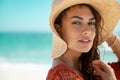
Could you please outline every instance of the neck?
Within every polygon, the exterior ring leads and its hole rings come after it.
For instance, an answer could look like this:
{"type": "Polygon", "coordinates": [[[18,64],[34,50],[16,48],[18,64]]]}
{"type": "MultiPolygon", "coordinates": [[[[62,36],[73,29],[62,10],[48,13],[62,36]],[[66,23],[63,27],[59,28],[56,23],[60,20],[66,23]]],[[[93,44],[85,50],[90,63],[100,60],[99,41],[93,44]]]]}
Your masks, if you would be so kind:
{"type": "Polygon", "coordinates": [[[80,57],[81,53],[80,52],[76,52],[71,50],[67,50],[64,55],[61,56],[61,59],[64,60],[65,64],[66,64],[74,69],[78,70],[79,55],[80,57]]]}

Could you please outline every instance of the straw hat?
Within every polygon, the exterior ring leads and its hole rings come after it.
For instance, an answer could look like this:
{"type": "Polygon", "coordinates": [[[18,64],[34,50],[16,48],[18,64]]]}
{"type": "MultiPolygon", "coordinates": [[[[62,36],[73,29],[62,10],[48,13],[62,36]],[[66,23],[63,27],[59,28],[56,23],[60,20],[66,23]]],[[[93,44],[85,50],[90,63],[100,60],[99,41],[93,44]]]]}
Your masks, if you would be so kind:
{"type": "Polygon", "coordinates": [[[54,58],[56,58],[64,54],[67,49],[67,45],[65,41],[61,39],[54,26],[54,24],[55,20],[60,13],[65,9],[71,6],[78,4],[88,4],[95,8],[99,13],[102,17],[104,21],[104,27],[103,25],[104,30],[102,32],[102,36],[103,40],[99,40],[100,44],[101,43],[104,41],[110,36],[114,29],[117,23],[120,18],[120,3],[119,3],[115,0],[53,0],[52,9],[50,17],[50,26],[53,32],[53,48],[51,57],[54,58]]]}

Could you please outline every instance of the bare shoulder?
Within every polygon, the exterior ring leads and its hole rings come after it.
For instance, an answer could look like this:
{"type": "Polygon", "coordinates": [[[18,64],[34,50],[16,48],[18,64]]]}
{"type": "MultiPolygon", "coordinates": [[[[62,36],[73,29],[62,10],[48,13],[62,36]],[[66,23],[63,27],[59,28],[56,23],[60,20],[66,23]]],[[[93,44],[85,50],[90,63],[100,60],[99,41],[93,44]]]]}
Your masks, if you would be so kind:
{"type": "Polygon", "coordinates": [[[61,64],[65,64],[60,58],[59,56],[57,59],[56,57],[53,61],[52,67],[53,65],[53,67],[58,65],[61,64]]]}

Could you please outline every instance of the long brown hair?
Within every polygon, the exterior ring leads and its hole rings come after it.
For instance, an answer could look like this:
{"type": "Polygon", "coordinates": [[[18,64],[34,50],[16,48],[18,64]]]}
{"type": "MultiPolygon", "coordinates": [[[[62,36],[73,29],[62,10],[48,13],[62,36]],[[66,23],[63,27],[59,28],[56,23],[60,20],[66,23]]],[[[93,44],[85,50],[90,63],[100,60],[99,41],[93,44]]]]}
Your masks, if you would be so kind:
{"type": "MultiPolygon", "coordinates": [[[[95,27],[96,25],[95,30],[96,28],[96,34],[93,45],[90,51],[86,53],[82,53],[82,54],[79,58],[79,63],[78,64],[79,70],[82,74],[84,79],[87,80],[99,80],[100,78],[96,75],[94,75],[94,69],[92,65],[92,61],[95,60],[99,59],[98,48],[97,49],[98,43],[99,38],[101,38],[101,34],[100,34],[102,29],[101,25],[102,27],[101,22],[103,21],[101,16],[100,15],[93,7],[88,4],[80,4],[80,6],[84,5],[88,7],[90,9],[94,16],[96,20],[95,27]]],[[[65,15],[67,11],[70,7],[61,12],[57,18],[56,19],[54,24],[56,24],[61,25],[62,23],[62,19],[64,15],[65,15]]]]}

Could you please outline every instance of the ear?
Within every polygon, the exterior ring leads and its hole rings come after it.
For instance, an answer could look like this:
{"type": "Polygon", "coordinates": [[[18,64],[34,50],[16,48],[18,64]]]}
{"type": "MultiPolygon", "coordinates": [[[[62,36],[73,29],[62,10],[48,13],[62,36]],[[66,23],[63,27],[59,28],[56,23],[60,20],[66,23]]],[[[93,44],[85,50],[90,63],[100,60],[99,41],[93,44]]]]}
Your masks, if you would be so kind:
{"type": "Polygon", "coordinates": [[[54,24],[56,30],[60,35],[60,31],[61,29],[60,25],[56,24],[54,24]]]}

